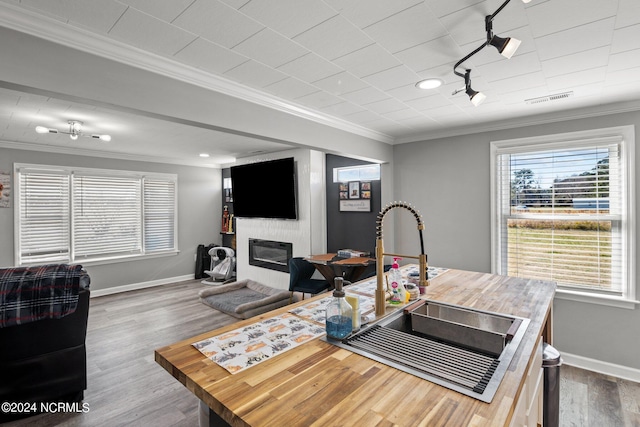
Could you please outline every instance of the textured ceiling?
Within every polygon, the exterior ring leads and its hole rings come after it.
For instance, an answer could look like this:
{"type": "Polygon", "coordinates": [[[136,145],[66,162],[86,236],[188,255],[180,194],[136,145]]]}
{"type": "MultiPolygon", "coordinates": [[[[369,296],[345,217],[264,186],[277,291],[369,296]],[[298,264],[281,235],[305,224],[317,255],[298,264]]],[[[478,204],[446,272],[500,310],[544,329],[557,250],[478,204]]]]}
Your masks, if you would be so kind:
{"type": "MultiPolygon", "coordinates": [[[[640,96],[640,6],[638,0],[533,0],[528,4],[513,0],[493,19],[495,35],[515,37],[523,41],[517,53],[508,61],[489,45],[462,65],[472,70],[472,88],[487,94],[486,102],[475,108],[464,93],[451,94],[465,85],[462,79],[453,74],[453,64],[485,41],[484,16],[492,13],[502,4],[495,0],[183,0],[165,1],[143,0],[1,0],[5,10],[24,14],[32,23],[43,22],[82,34],[95,34],[100,40],[150,53],[166,60],[168,66],[176,63],[191,68],[255,92],[293,111],[306,111],[330,125],[348,126],[380,141],[396,143],[448,135],[465,128],[498,127],[507,120],[524,125],[538,115],[557,119],[572,117],[581,109],[620,110],[619,104],[636,106],[640,96]],[[444,80],[442,87],[431,91],[417,90],[414,83],[429,76],[444,80]],[[569,97],[531,104],[524,101],[569,92],[569,97]]],[[[35,109],[38,101],[70,111],[83,106],[52,102],[46,97],[34,96],[22,102],[35,109]]],[[[86,114],[104,114],[115,127],[119,124],[115,114],[98,107],[86,114]]],[[[184,123],[170,125],[198,140],[200,130],[186,130],[184,123]]],[[[7,108],[16,92],[1,92],[0,106],[7,108]]],[[[164,126],[146,117],[149,133],[155,128],[167,131],[164,126]]],[[[280,145],[267,141],[264,150],[282,149],[280,145]]],[[[244,140],[247,152],[262,149],[244,140]]],[[[13,133],[4,131],[3,139],[17,138],[13,133]]],[[[238,151],[226,153],[221,149],[219,155],[238,156],[238,151]]],[[[15,128],[31,126],[31,122],[11,125],[15,128]]],[[[0,126],[11,121],[0,115],[0,126]]]]}

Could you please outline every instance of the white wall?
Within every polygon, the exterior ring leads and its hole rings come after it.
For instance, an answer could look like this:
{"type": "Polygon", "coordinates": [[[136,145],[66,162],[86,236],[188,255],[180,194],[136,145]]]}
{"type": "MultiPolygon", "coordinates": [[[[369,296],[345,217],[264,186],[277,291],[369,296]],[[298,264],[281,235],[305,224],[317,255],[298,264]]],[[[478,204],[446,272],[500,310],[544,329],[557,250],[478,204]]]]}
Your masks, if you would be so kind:
{"type": "MultiPolygon", "coordinates": [[[[490,201],[490,142],[494,141],[626,125],[636,125],[636,139],[639,135],[640,111],[550,124],[403,144],[394,146],[394,198],[414,203],[423,214],[425,221],[425,244],[429,265],[487,272],[491,270],[490,201]]],[[[631,310],[557,299],[554,302],[554,344],[560,351],[590,359],[640,370],[640,342],[637,338],[640,327],[640,309],[631,310]]],[[[414,253],[416,248],[417,234],[414,221],[408,216],[396,218],[396,249],[398,253],[414,253]]],[[[639,199],[640,183],[636,183],[636,206],[639,199]]],[[[636,148],[636,165],[640,156],[640,150],[636,148]]],[[[636,180],[640,180],[640,174],[636,173],[636,180]]],[[[636,241],[639,234],[636,228],[636,241]]]]}
{"type": "MultiPolygon", "coordinates": [[[[237,280],[251,279],[276,288],[288,289],[289,281],[289,274],[282,272],[249,265],[249,253],[248,242],[250,238],[292,243],[294,257],[305,256],[315,253],[324,253],[326,249],[326,228],[324,192],[324,154],[319,152],[306,149],[295,149],[268,155],[244,159],[240,164],[278,159],[288,157],[294,157],[297,176],[297,194],[298,220],[257,219],[241,218],[236,218],[237,280]]],[[[277,191],[264,183],[263,191],[277,191]]]]}

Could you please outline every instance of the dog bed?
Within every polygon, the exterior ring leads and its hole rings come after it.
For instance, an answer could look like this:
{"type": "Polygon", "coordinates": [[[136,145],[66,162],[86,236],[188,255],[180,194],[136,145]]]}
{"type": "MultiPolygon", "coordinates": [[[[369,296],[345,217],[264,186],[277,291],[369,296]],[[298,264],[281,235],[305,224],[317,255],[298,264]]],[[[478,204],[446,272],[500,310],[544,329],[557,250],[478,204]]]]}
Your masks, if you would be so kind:
{"type": "Polygon", "coordinates": [[[249,279],[239,281],[201,290],[199,294],[201,302],[215,309],[231,315],[238,318],[246,319],[272,310],[287,305],[290,293],[286,290],[276,289],[249,279]]]}

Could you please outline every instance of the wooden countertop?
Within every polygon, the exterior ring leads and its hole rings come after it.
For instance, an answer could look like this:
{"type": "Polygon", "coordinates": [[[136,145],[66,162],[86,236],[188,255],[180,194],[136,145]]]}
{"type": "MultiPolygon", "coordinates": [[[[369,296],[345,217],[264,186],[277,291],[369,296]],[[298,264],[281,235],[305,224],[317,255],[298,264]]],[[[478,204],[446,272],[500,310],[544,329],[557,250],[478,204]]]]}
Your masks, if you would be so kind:
{"type": "Polygon", "coordinates": [[[371,263],[375,262],[375,259],[368,257],[356,257],[337,259],[337,253],[328,253],[326,254],[311,255],[305,258],[308,262],[316,264],[329,265],[342,265],[346,266],[353,265],[367,265],[371,263]]]}
{"type": "Polygon", "coordinates": [[[286,312],[293,307],[308,303],[310,299],[237,323],[155,350],[155,360],[172,375],[226,421],[235,426],[351,426],[396,425],[401,426],[438,425],[473,426],[508,426],[521,390],[537,339],[541,334],[551,343],[551,311],[555,283],[457,270],[450,270],[431,280],[425,298],[484,310],[530,318],[530,324],[509,368],[504,377],[491,404],[487,404],[332,345],[320,339],[316,339],[243,371],[233,375],[207,358],[190,344],[286,312]]]}

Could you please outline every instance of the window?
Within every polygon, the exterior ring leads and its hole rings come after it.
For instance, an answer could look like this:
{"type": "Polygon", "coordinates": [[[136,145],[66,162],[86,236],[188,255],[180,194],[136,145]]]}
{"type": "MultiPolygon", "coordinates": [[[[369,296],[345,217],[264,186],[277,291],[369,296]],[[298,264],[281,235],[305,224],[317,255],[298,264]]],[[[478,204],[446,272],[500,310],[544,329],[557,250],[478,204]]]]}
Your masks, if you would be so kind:
{"type": "Polygon", "coordinates": [[[16,241],[16,259],[18,265],[54,262],[77,262],[114,259],[176,251],[176,193],[177,179],[175,175],[163,174],[148,174],[132,172],[33,165],[16,165],[17,189],[16,217],[18,221],[16,241]]]}
{"type": "Polygon", "coordinates": [[[367,181],[380,180],[380,164],[367,164],[369,165],[356,166],[352,166],[333,169],[333,182],[335,183],[339,182],[358,181],[367,181]]]}
{"type": "Polygon", "coordinates": [[[634,138],[633,127],[623,127],[528,139],[496,142],[492,143],[492,207],[495,221],[492,228],[493,245],[493,269],[499,274],[557,282],[560,293],[614,300],[631,300],[635,298],[634,279],[634,254],[633,180],[634,138]]]}

